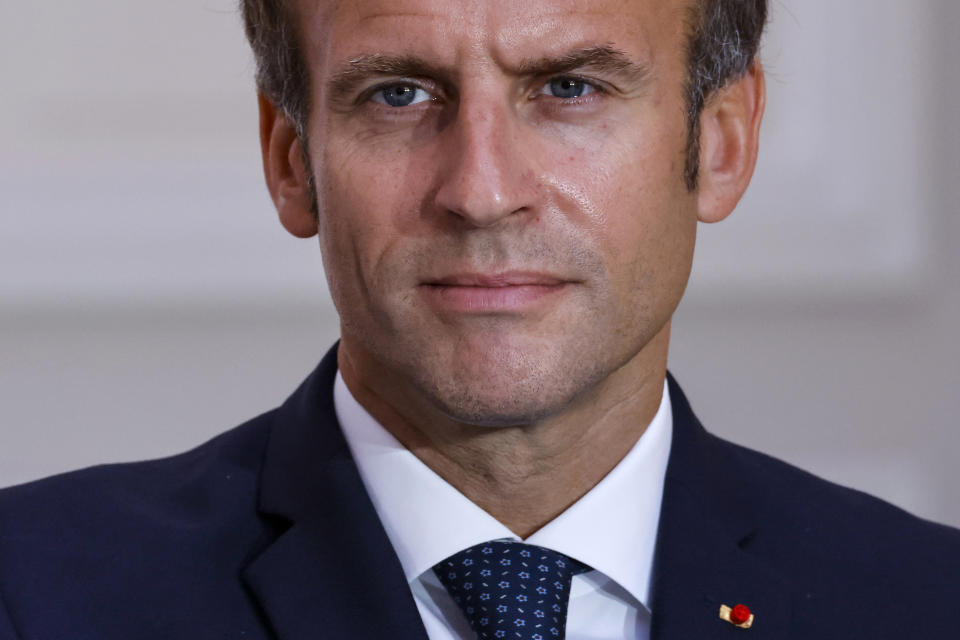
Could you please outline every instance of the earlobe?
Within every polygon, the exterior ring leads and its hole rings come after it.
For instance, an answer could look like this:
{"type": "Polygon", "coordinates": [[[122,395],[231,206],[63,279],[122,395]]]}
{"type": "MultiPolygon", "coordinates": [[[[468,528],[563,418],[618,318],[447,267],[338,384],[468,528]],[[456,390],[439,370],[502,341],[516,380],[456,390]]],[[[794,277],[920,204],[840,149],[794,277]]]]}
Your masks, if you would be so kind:
{"type": "Polygon", "coordinates": [[[698,188],[698,216],[701,222],[717,222],[727,217],[739,202],[753,175],[758,153],[759,131],[765,107],[766,95],[763,69],[759,62],[754,62],[744,76],[717,92],[708,102],[701,117],[700,174],[698,188]]]}
{"type": "Polygon", "coordinates": [[[288,232],[300,238],[309,238],[318,232],[317,219],[313,209],[312,195],[306,169],[304,165],[300,139],[293,124],[268,98],[259,93],[258,98],[260,118],[260,138],[264,172],[268,190],[275,205],[281,223],[288,232]]]}

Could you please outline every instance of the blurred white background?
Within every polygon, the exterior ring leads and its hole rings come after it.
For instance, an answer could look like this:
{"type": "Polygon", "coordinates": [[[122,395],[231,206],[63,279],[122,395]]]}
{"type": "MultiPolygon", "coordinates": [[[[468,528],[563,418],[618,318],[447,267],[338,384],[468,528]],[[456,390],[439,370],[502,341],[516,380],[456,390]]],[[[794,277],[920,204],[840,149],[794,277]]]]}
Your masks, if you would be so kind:
{"type": "MultiPolygon", "coordinates": [[[[327,295],[316,242],[294,240],[278,225],[261,177],[251,56],[233,0],[133,3],[114,0],[5,4],[0,10],[0,344],[0,486],[91,464],[165,455],[184,450],[282,401],[337,337],[337,321],[327,295]]],[[[675,321],[671,366],[709,429],[845,484],[867,490],[926,517],[960,525],[960,339],[960,218],[960,72],[960,5],[954,0],[775,0],[763,55],[768,73],[769,103],[756,179],[740,209],[726,223],[702,228],[693,278],[675,321]]]]}

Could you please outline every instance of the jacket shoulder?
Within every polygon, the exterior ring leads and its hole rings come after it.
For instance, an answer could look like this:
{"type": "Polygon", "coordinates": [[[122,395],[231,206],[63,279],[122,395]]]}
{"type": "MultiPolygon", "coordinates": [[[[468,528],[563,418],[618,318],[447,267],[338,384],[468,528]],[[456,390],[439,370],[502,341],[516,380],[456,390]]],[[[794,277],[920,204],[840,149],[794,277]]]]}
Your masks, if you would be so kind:
{"type": "Polygon", "coordinates": [[[142,632],[159,622],[163,607],[172,606],[181,611],[214,610],[245,598],[237,576],[240,562],[268,534],[256,511],[260,469],[275,412],[268,412],[187,452],[166,458],[130,463],[103,465],[46,478],[0,491],[0,598],[15,623],[39,625],[31,630],[36,637],[58,637],[58,630],[81,623],[109,638],[119,633],[126,622],[140,621],[142,632]]]}
{"type": "Polygon", "coordinates": [[[825,590],[839,592],[852,588],[869,593],[906,595],[904,585],[909,584],[909,596],[919,602],[929,598],[955,597],[960,591],[956,576],[960,575],[960,530],[923,519],[872,495],[830,482],[773,457],[717,438],[731,452],[740,471],[744,499],[754,501],[758,522],[755,537],[748,543],[751,552],[769,557],[772,563],[784,565],[787,575],[808,575],[812,584],[824,585],[825,590]]]}
{"type": "MultiPolygon", "coordinates": [[[[167,515],[169,511],[180,511],[183,517],[197,516],[213,504],[211,499],[222,485],[249,486],[255,483],[273,412],[269,412],[230,430],[187,452],[153,460],[100,465],[61,474],[0,490],[0,539],[9,542],[16,532],[40,534],[45,526],[95,524],[98,514],[113,518],[122,515],[127,519],[149,519],[151,512],[167,515]]],[[[236,490],[235,486],[225,494],[238,496],[248,492],[236,490]]],[[[229,504],[219,503],[218,508],[230,508],[229,504]]]]}

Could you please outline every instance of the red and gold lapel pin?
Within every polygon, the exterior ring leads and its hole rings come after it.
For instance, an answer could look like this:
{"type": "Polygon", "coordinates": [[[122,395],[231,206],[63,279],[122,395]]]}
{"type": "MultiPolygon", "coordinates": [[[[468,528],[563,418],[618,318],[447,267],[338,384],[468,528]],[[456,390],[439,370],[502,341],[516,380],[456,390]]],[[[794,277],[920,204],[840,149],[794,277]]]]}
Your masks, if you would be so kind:
{"type": "Polygon", "coordinates": [[[754,622],[754,615],[746,605],[738,604],[732,608],[726,605],[720,605],[719,617],[724,620],[735,626],[743,629],[747,629],[751,628],[754,622]]]}

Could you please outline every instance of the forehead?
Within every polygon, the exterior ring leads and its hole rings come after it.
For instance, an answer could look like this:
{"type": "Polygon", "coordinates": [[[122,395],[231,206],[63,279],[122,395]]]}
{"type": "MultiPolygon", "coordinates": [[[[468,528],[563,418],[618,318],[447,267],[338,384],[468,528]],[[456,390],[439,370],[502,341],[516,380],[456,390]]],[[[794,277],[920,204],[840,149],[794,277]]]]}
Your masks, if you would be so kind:
{"type": "Polygon", "coordinates": [[[689,0],[300,0],[299,9],[300,26],[309,65],[315,72],[364,53],[389,53],[420,56],[453,66],[486,61],[506,67],[532,57],[555,54],[586,45],[613,46],[655,66],[665,58],[677,60],[676,51],[685,45],[689,0]]]}

